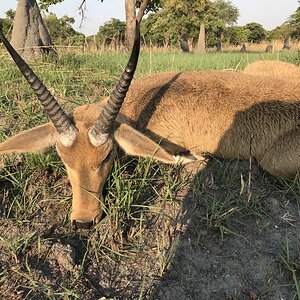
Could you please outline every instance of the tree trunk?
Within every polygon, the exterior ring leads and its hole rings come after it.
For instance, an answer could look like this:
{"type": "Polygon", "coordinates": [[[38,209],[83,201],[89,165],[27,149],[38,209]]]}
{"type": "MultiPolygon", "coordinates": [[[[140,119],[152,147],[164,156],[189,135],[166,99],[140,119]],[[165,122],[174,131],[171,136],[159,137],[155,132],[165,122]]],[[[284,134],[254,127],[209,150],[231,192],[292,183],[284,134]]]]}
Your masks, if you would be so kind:
{"type": "Polygon", "coordinates": [[[248,43],[243,43],[242,45],[242,49],[241,47],[240,52],[247,52],[248,45],[246,44],[248,43]]]}
{"type": "Polygon", "coordinates": [[[181,49],[184,52],[189,52],[189,47],[187,34],[186,33],[182,34],[179,38],[179,41],[181,49]]]}
{"type": "Polygon", "coordinates": [[[51,38],[46,28],[41,16],[39,8],[37,4],[36,0],[19,0],[17,7],[13,25],[11,44],[17,50],[19,54],[28,59],[39,59],[44,52],[49,53],[49,51],[53,51],[51,38]]]}
{"type": "Polygon", "coordinates": [[[199,53],[204,53],[206,52],[205,41],[205,27],[204,23],[201,23],[200,26],[198,41],[196,51],[199,53]]]}
{"type": "Polygon", "coordinates": [[[274,45],[271,43],[267,45],[265,52],[268,53],[273,53],[274,51],[274,45]]]}
{"type": "Polygon", "coordinates": [[[221,39],[219,39],[216,46],[217,50],[217,52],[222,52],[222,44],[221,39]]]}
{"type": "Polygon", "coordinates": [[[223,31],[220,35],[220,37],[218,39],[216,47],[217,48],[217,52],[222,52],[223,50],[222,46],[222,42],[224,39],[224,34],[223,31]]]}
{"type": "Polygon", "coordinates": [[[283,50],[290,50],[291,48],[290,44],[290,40],[289,36],[288,36],[284,38],[284,43],[283,50]]]}
{"type": "Polygon", "coordinates": [[[127,49],[131,49],[133,45],[135,36],[136,22],[136,21],[140,22],[142,18],[147,7],[148,1],[149,0],[144,0],[142,1],[137,16],[136,13],[136,0],[125,0],[125,7],[126,27],[126,35],[125,33],[126,41],[126,45],[127,49]]]}
{"type": "Polygon", "coordinates": [[[135,31],[136,25],[136,11],[135,13],[136,0],[125,0],[125,7],[126,27],[126,35],[125,33],[126,41],[126,45],[128,49],[131,49],[134,42],[135,31]]]}

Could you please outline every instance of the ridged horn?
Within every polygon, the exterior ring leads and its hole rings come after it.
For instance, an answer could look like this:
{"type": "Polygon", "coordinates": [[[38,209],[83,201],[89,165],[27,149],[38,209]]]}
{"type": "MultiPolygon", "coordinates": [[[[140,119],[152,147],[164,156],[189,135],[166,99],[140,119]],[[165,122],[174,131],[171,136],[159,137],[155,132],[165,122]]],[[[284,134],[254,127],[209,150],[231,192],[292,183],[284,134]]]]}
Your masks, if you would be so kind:
{"type": "Polygon", "coordinates": [[[140,49],[140,33],[139,24],[137,21],[136,26],[135,39],[129,60],[107,103],[97,120],[95,124],[89,131],[89,135],[91,143],[95,146],[98,146],[106,142],[110,131],[118,114],[120,110],[134,74],[137,65],[140,49]]]}
{"type": "Polygon", "coordinates": [[[54,97],[37,76],[27,64],[16,51],[8,41],[0,29],[0,38],[13,59],[25,78],[27,80],[41,104],[51,120],[60,136],[60,140],[63,145],[67,147],[71,147],[77,135],[77,129],[60,106],[54,97]]]}

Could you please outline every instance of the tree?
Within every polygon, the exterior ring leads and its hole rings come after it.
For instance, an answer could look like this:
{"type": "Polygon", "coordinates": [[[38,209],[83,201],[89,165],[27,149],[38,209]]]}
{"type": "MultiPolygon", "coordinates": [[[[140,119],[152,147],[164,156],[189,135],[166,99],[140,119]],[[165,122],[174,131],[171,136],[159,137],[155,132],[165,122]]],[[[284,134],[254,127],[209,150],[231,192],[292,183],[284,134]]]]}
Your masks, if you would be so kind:
{"type": "Polygon", "coordinates": [[[181,23],[175,18],[170,17],[170,16],[166,10],[163,9],[158,12],[149,14],[144,20],[141,24],[141,31],[144,38],[143,40],[147,43],[160,47],[164,47],[178,45],[178,39],[182,34],[189,33],[184,27],[180,25],[181,23]]]}
{"type": "Polygon", "coordinates": [[[197,52],[199,53],[204,53],[206,52],[205,41],[205,25],[206,24],[202,23],[200,24],[199,37],[198,35],[197,52]]]}
{"type": "MultiPolygon", "coordinates": [[[[300,5],[295,12],[291,15],[288,21],[288,26],[289,24],[292,28],[291,37],[295,38],[300,39],[300,5]]],[[[300,1],[297,2],[300,4],[300,1]]],[[[286,36],[285,38],[287,38],[286,36]]]]}
{"type": "MultiPolygon", "coordinates": [[[[268,33],[267,38],[269,41],[273,40],[277,40],[281,39],[283,42],[283,50],[288,50],[291,48],[289,42],[290,44],[290,37],[297,38],[299,38],[300,37],[297,32],[297,26],[290,25],[288,21],[280,26],[277,27],[268,33]]],[[[300,26],[299,28],[299,33],[300,35],[300,26]]]]}
{"type": "Polygon", "coordinates": [[[182,36],[182,34],[187,34],[190,40],[198,40],[202,46],[202,52],[205,45],[205,41],[209,45],[216,45],[221,38],[227,24],[233,23],[237,20],[238,14],[238,10],[232,5],[230,1],[221,0],[214,2],[207,0],[202,0],[198,1],[192,0],[167,0],[162,3],[162,9],[154,14],[150,14],[144,21],[142,28],[142,32],[145,36],[146,40],[158,41],[160,45],[164,44],[178,45],[178,37],[182,36]],[[225,14],[224,10],[230,9],[232,11],[225,14]]]}
{"type": "Polygon", "coordinates": [[[49,32],[54,43],[55,44],[76,44],[79,42],[81,45],[84,41],[84,35],[80,33],[75,31],[72,27],[72,25],[75,21],[74,18],[66,16],[66,15],[61,18],[57,18],[57,16],[53,13],[49,14],[43,18],[45,24],[49,32]]]}
{"type": "Polygon", "coordinates": [[[153,11],[154,10],[158,9],[160,1],[158,0],[125,0],[125,5],[126,27],[126,44],[128,49],[131,49],[134,42],[136,25],[136,21],[140,23],[143,16],[146,11],[150,11],[150,7],[153,11]],[[138,13],[136,13],[136,7],[140,8],[139,9],[138,13]],[[149,8],[148,6],[149,3],[149,8]]]}
{"type": "Polygon", "coordinates": [[[35,0],[19,0],[16,11],[15,18],[14,17],[12,36],[11,43],[18,51],[22,56],[27,58],[32,59],[40,58],[43,53],[45,52],[49,53],[52,49],[52,42],[49,34],[41,16],[39,8],[35,0]]]}
{"type": "MultiPolygon", "coordinates": [[[[217,9],[218,14],[217,14],[219,19],[221,20],[223,24],[221,24],[219,32],[218,41],[218,45],[220,45],[221,45],[224,34],[225,31],[227,26],[231,26],[236,23],[237,20],[239,16],[239,12],[237,8],[229,1],[218,0],[214,3],[217,9]]],[[[216,47],[219,48],[218,46],[216,47]]],[[[222,49],[217,49],[220,50],[222,49]]]]}
{"type": "Polygon", "coordinates": [[[253,22],[245,25],[244,28],[249,30],[250,32],[249,36],[248,37],[248,42],[258,43],[262,41],[266,38],[267,34],[266,30],[264,29],[262,25],[254,22],[253,22]]]}
{"type": "Polygon", "coordinates": [[[286,23],[276,27],[276,28],[270,31],[267,36],[268,40],[279,40],[279,39],[283,40],[287,37],[292,35],[294,28],[290,25],[286,23]]]}
{"type": "Polygon", "coordinates": [[[99,31],[97,34],[98,40],[104,44],[109,45],[110,45],[112,41],[115,41],[121,43],[125,43],[125,35],[126,23],[114,18],[111,19],[111,20],[107,22],[103,25],[99,27],[99,31]]]}
{"type": "Polygon", "coordinates": [[[183,33],[185,34],[182,34],[179,38],[180,47],[183,52],[189,52],[189,47],[187,34],[183,33]]]}
{"type": "Polygon", "coordinates": [[[11,9],[5,12],[6,17],[1,19],[0,17],[0,23],[3,33],[7,35],[9,34],[9,35],[11,34],[11,30],[13,25],[13,20],[15,16],[15,11],[11,9]]]}
{"type": "MultiPolygon", "coordinates": [[[[160,7],[160,0],[125,0],[125,4],[126,26],[126,44],[129,49],[133,48],[132,47],[135,35],[136,21],[140,22],[144,14],[152,11],[157,12],[160,7]],[[139,8],[138,13],[136,13],[136,8],[139,8]]],[[[47,10],[49,6],[55,4],[63,2],[65,0],[40,0],[40,4],[41,8],[47,10]]],[[[83,16],[84,16],[84,10],[83,6],[88,0],[81,0],[79,7],[83,16]]],[[[101,0],[102,3],[105,0],[101,0]]]]}
{"type": "Polygon", "coordinates": [[[227,42],[236,46],[246,43],[251,32],[250,31],[250,30],[242,26],[229,26],[231,27],[227,27],[224,33],[224,37],[227,42]]]}
{"type": "Polygon", "coordinates": [[[211,2],[209,1],[201,0],[199,4],[201,4],[200,5],[197,12],[200,17],[200,22],[199,33],[198,37],[197,48],[196,49],[198,53],[205,53],[206,51],[206,25],[207,21],[206,16],[207,18],[207,12],[210,8],[210,6],[211,2]]]}

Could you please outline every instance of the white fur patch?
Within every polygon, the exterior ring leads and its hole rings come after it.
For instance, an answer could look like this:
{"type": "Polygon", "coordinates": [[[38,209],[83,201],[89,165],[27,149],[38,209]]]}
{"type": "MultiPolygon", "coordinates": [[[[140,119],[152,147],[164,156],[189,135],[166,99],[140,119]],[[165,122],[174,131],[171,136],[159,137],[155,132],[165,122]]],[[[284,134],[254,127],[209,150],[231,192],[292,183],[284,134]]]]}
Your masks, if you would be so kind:
{"type": "Polygon", "coordinates": [[[93,146],[97,147],[105,143],[108,139],[109,134],[102,134],[98,136],[95,137],[92,132],[91,133],[92,127],[88,132],[88,134],[90,141],[91,142],[93,146]]]}
{"type": "Polygon", "coordinates": [[[173,156],[176,163],[179,164],[186,164],[197,160],[197,158],[191,154],[187,154],[189,155],[181,155],[173,156]]]}
{"type": "Polygon", "coordinates": [[[66,147],[71,147],[73,144],[76,138],[77,132],[78,132],[76,128],[74,127],[70,127],[72,128],[69,128],[68,132],[59,135],[61,144],[66,147]]]}

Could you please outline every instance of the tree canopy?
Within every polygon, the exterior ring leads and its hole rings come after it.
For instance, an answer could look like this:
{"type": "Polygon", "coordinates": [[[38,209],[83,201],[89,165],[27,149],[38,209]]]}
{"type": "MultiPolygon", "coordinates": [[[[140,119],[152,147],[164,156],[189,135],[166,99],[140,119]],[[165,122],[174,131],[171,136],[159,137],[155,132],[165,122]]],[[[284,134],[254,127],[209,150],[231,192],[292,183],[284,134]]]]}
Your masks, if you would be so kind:
{"type": "Polygon", "coordinates": [[[112,44],[110,43],[114,41],[117,43],[121,43],[124,44],[125,42],[125,30],[126,26],[125,22],[121,21],[118,19],[112,18],[112,19],[101,26],[99,27],[99,31],[97,35],[98,40],[103,44],[106,45],[112,44]]]}
{"type": "Polygon", "coordinates": [[[245,25],[244,28],[249,30],[249,34],[247,38],[248,42],[258,43],[262,41],[266,38],[267,34],[267,32],[260,23],[253,22],[245,25]]]}
{"type": "Polygon", "coordinates": [[[15,11],[11,9],[5,12],[5,18],[0,18],[0,23],[2,30],[5,34],[11,34],[11,30],[13,25],[13,21],[15,16],[15,11]]]}
{"type": "Polygon", "coordinates": [[[278,26],[274,29],[269,32],[268,33],[268,40],[283,40],[287,37],[294,35],[293,37],[297,38],[297,37],[293,31],[293,27],[286,23],[279,26],[278,26]]]}
{"type": "Polygon", "coordinates": [[[72,25],[75,21],[74,18],[66,16],[66,15],[60,18],[56,18],[58,17],[53,13],[49,13],[43,18],[44,20],[45,25],[46,25],[54,43],[55,44],[73,44],[71,45],[81,44],[84,40],[84,35],[80,33],[75,31],[72,27],[72,25]]]}
{"type": "Polygon", "coordinates": [[[292,29],[290,33],[293,38],[295,38],[300,39],[300,1],[298,1],[299,5],[299,6],[295,12],[291,15],[287,23],[288,24],[290,25],[292,29]]]}
{"type": "Polygon", "coordinates": [[[162,8],[156,13],[149,14],[142,24],[142,31],[144,34],[146,39],[161,46],[170,44],[173,45],[178,43],[178,37],[186,33],[190,38],[194,40],[198,39],[201,22],[205,24],[208,45],[216,45],[227,25],[234,24],[237,20],[239,14],[237,9],[230,1],[222,0],[213,1],[205,0],[200,1],[188,0],[170,0],[162,2],[162,8]]]}
{"type": "Polygon", "coordinates": [[[243,26],[229,26],[231,27],[227,27],[224,34],[225,41],[229,43],[230,44],[237,46],[242,44],[248,42],[248,39],[251,33],[250,29],[243,26]]]}

